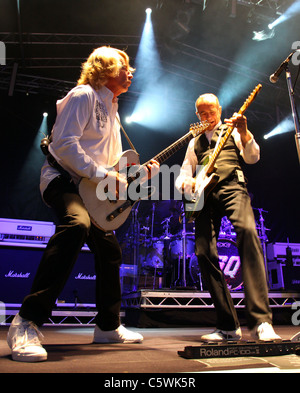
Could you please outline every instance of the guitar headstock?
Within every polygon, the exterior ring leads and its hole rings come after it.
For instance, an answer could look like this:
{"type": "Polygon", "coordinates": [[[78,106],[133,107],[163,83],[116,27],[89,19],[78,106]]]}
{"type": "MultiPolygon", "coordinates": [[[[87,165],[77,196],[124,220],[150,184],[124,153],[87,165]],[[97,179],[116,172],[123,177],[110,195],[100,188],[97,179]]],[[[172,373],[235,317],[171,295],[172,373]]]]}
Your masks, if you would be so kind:
{"type": "Polygon", "coordinates": [[[191,131],[194,137],[195,137],[205,132],[209,126],[209,122],[205,121],[204,122],[200,122],[196,123],[190,125],[190,133],[191,131]]]}

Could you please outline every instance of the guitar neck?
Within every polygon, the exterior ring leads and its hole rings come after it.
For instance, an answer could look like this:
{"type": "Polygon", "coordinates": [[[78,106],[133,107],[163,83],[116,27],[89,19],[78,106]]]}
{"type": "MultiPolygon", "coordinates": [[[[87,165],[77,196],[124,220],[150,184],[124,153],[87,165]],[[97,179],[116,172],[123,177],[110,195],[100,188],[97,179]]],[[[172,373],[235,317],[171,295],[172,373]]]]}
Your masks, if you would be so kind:
{"type": "MultiPolygon", "coordinates": [[[[225,137],[222,137],[220,142],[218,146],[211,157],[206,167],[205,171],[208,175],[212,173],[214,169],[215,163],[219,155],[228,139],[233,131],[235,127],[229,127],[226,132],[224,136],[225,137]]],[[[261,84],[260,84],[256,86],[256,87],[244,103],[238,112],[238,114],[239,114],[243,115],[256,96],[260,90],[262,86],[261,84]]]]}
{"type": "Polygon", "coordinates": [[[192,139],[197,136],[202,134],[206,131],[210,124],[206,121],[203,122],[197,123],[192,124],[188,133],[187,133],[182,137],[166,148],[154,157],[142,165],[142,167],[147,165],[151,163],[152,160],[156,160],[159,164],[161,164],[170,157],[178,151],[192,139]]]}
{"type": "Polygon", "coordinates": [[[165,149],[158,154],[150,160],[143,164],[143,166],[145,166],[149,164],[152,160],[156,160],[159,164],[161,164],[187,144],[190,140],[194,137],[193,132],[190,131],[185,135],[181,138],[165,149]]]}
{"type": "Polygon", "coordinates": [[[220,142],[218,146],[212,155],[206,168],[206,173],[209,174],[213,171],[215,164],[216,161],[225,144],[230,136],[234,129],[234,127],[229,127],[226,132],[224,136],[225,137],[222,137],[220,142]]]}
{"type": "Polygon", "coordinates": [[[209,125],[209,122],[202,122],[200,123],[196,123],[190,126],[189,132],[179,139],[172,144],[154,157],[142,165],[140,167],[133,177],[131,176],[127,178],[128,183],[134,181],[139,174],[142,173],[143,168],[149,164],[154,160],[161,164],[171,156],[174,154],[190,141],[192,138],[205,132],[209,125]]]}

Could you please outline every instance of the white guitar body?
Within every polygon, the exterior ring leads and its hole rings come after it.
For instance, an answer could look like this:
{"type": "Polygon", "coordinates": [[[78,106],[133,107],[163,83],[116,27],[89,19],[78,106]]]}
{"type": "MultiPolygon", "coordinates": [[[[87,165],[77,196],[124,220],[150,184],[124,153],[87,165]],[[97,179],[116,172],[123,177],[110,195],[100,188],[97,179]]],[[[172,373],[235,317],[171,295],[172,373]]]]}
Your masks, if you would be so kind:
{"type": "MultiPolygon", "coordinates": [[[[144,198],[148,198],[153,190],[151,187],[142,187],[142,185],[135,181],[139,174],[143,175],[142,170],[151,160],[140,166],[139,155],[133,150],[127,150],[121,156],[118,162],[111,169],[125,175],[128,183],[128,190],[131,186],[133,193],[128,192],[129,195],[134,195],[134,199],[127,198],[127,200],[123,199],[118,200],[110,198],[105,189],[106,183],[105,179],[97,185],[84,177],[79,184],[79,193],[90,215],[92,222],[98,227],[104,231],[112,231],[118,228],[125,222],[129,215],[132,207],[137,201],[144,198]],[[134,194],[135,190],[135,186],[140,187],[136,197],[134,194]]],[[[160,164],[171,156],[180,149],[194,137],[206,131],[209,125],[207,122],[192,124],[189,132],[154,157],[152,158],[160,164]]],[[[114,194],[115,190],[111,192],[114,194]]]]}
{"type": "MultiPolygon", "coordinates": [[[[105,232],[114,230],[121,226],[127,219],[131,211],[132,206],[136,201],[132,202],[127,200],[110,200],[109,198],[103,199],[99,199],[97,196],[97,184],[83,177],[79,184],[79,193],[83,201],[85,206],[90,214],[92,222],[98,227],[105,232]]],[[[120,172],[130,166],[139,166],[140,164],[138,154],[133,150],[127,150],[122,154],[120,160],[110,169],[120,172]],[[125,166],[121,165],[125,163],[125,166]]]]}
{"type": "Polygon", "coordinates": [[[195,190],[196,190],[190,203],[187,200],[185,203],[185,208],[186,218],[190,221],[194,220],[196,216],[200,213],[203,208],[208,195],[216,185],[219,181],[219,177],[215,172],[208,176],[205,173],[205,167],[197,174],[196,179],[195,190]]]}

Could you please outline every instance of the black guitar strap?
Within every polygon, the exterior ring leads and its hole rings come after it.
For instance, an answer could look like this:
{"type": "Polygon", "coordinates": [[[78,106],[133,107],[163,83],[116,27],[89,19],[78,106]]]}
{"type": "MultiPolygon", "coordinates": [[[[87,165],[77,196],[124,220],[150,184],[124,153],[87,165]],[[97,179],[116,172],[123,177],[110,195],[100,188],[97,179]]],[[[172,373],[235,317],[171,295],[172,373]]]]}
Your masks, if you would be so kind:
{"type": "Polygon", "coordinates": [[[72,178],[70,174],[62,168],[51,154],[49,151],[48,147],[51,142],[52,137],[51,135],[42,139],[40,145],[41,149],[43,153],[46,157],[49,164],[51,166],[57,170],[58,170],[59,173],[70,182],[72,182],[72,178]]]}

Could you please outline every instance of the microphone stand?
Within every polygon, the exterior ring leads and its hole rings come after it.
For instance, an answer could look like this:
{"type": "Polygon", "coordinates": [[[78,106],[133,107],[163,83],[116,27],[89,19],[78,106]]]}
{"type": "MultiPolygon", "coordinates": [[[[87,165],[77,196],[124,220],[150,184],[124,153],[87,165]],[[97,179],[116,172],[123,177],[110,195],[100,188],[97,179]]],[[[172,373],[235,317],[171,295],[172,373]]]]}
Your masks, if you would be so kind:
{"type": "Polygon", "coordinates": [[[260,227],[259,228],[259,236],[261,240],[263,252],[264,263],[265,267],[266,277],[268,288],[270,288],[269,281],[268,269],[267,260],[266,243],[268,242],[268,238],[266,234],[266,231],[267,229],[264,224],[263,212],[268,213],[268,211],[266,211],[260,208],[258,208],[259,214],[260,227]]]}
{"type": "Polygon", "coordinates": [[[182,271],[183,276],[182,277],[182,281],[183,287],[185,287],[187,286],[186,277],[186,221],[185,212],[183,212],[183,223],[182,242],[182,248],[183,256],[182,267],[183,273],[182,271]]]}
{"type": "Polygon", "coordinates": [[[136,207],[132,209],[132,217],[133,239],[133,260],[134,272],[136,272],[134,281],[132,291],[135,292],[138,290],[139,282],[139,278],[140,274],[138,261],[139,259],[139,243],[140,231],[140,227],[137,216],[138,216],[138,211],[140,202],[138,202],[136,207]]]}
{"type": "Polygon", "coordinates": [[[154,230],[154,226],[155,210],[155,201],[152,205],[152,209],[151,224],[151,245],[153,241],[154,230]]]}
{"type": "Polygon", "coordinates": [[[184,210],[184,206],[182,203],[182,220],[183,226],[181,242],[182,246],[182,256],[179,252],[178,259],[178,277],[176,281],[175,279],[175,288],[180,289],[186,289],[187,285],[186,276],[186,219],[184,210]],[[181,255],[182,257],[182,265],[181,262],[181,255]]]}
{"type": "Polygon", "coordinates": [[[300,164],[300,137],[299,120],[295,103],[293,86],[292,85],[291,74],[289,70],[288,64],[286,64],[285,67],[287,84],[288,88],[289,95],[292,111],[293,119],[295,127],[296,134],[295,135],[295,139],[298,156],[299,162],[300,164]]]}

